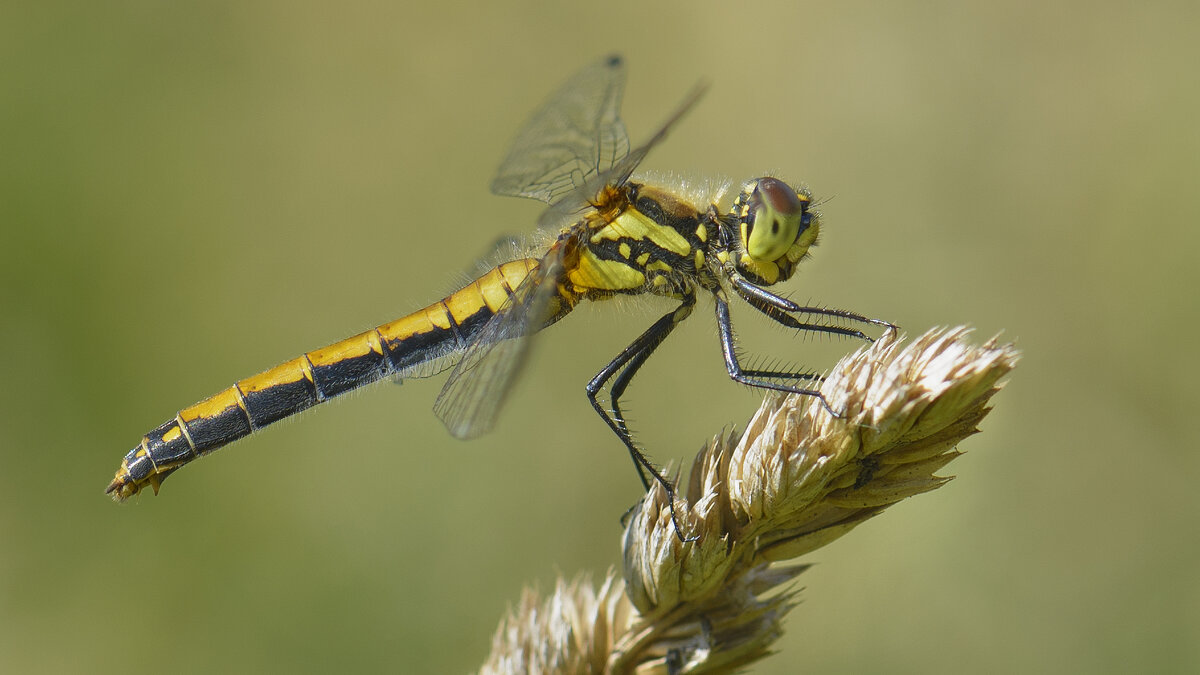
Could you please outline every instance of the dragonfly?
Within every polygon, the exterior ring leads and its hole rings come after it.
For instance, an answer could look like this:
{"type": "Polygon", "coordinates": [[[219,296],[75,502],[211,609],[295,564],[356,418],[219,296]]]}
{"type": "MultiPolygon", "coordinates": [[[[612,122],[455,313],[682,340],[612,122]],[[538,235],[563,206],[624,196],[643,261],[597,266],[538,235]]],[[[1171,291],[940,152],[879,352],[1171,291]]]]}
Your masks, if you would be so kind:
{"type": "Polygon", "coordinates": [[[810,396],[836,415],[817,387],[819,375],[742,367],[730,315],[731,298],[739,299],[768,318],[791,329],[872,340],[861,328],[892,324],[848,311],[797,304],[765,288],[789,279],[815,243],[821,226],[810,193],[769,175],[746,181],[723,212],[718,205],[725,187],[699,201],[681,191],[632,178],[636,167],[703,95],[706,87],[699,84],[648,141],[632,150],[619,110],[627,70],[622,57],[612,54],[582,69],[557,90],[520,130],[490,187],[495,194],[540,200],[548,204],[536,222],[545,244],[536,254],[502,262],[457,291],[413,313],[275,366],[178,412],[175,417],[147,433],[124,458],[106,492],[119,502],[150,486],[157,495],[162,481],[187,463],[322,402],[385,378],[424,378],[453,368],[433,407],[452,435],[467,440],[490,430],[527,355],[531,336],[568,315],[579,303],[636,295],[658,296],[676,303],[597,373],[585,386],[590,404],[625,446],[646,489],[655,481],[668,492],[673,516],[675,488],[634,439],[620,406],[620,398],[648,358],[692,312],[700,295],[713,299],[722,355],[729,377],[744,385],[810,396]]]}

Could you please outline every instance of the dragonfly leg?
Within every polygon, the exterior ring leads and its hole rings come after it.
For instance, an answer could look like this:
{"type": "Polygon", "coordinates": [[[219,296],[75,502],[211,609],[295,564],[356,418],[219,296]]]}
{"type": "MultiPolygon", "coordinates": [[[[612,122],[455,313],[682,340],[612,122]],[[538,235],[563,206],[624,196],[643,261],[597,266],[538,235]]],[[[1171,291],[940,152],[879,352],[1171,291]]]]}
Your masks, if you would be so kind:
{"type": "MultiPolygon", "coordinates": [[[[815,397],[832,416],[840,418],[844,416],[832,409],[824,395],[817,389],[783,383],[774,380],[807,380],[820,381],[820,377],[810,373],[796,373],[743,369],[737,357],[728,304],[722,297],[714,296],[716,307],[716,316],[723,354],[728,374],[734,381],[754,387],[815,397]]],[[[789,320],[795,321],[793,317],[780,311],[777,317],[759,307],[765,314],[783,323],[778,317],[785,317],[789,320]]],[[[823,326],[827,329],[837,328],[841,329],[824,331],[839,334],[850,334],[846,328],[823,326]]],[[[797,322],[797,326],[803,327],[808,325],[797,322]]]]}
{"type": "Polygon", "coordinates": [[[802,306],[759,287],[738,276],[731,279],[731,284],[735,292],[750,305],[768,317],[783,325],[796,329],[847,336],[871,342],[873,339],[861,331],[835,326],[802,322],[790,314],[804,314],[830,317],[858,323],[882,326],[890,330],[896,330],[897,326],[888,322],[868,317],[844,310],[802,306]]]}
{"type": "MultiPolygon", "coordinates": [[[[841,326],[804,322],[770,304],[758,304],[754,299],[747,299],[748,303],[762,314],[782,325],[798,330],[824,333],[849,337],[873,343],[873,338],[861,331],[841,326]]],[[[803,311],[811,308],[800,308],[803,311]]]]}
{"type": "Polygon", "coordinates": [[[660,484],[667,493],[676,534],[683,541],[688,541],[683,534],[674,510],[675,488],[649,460],[635,443],[620,410],[619,399],[636,373],[654,351],[661,344],[677,325],[689,316],[695,304],[695,292],[687,292],[678,308],[657,320],[598,373],[588,384],[586,389],[589,400],[593,407],[625,445],[634,463],[644,487],[649,490],[651,479],[660,484]],[[606,410],[599,402],[598,395],[611,380],[609,400],[611,410],[606,410]]]}

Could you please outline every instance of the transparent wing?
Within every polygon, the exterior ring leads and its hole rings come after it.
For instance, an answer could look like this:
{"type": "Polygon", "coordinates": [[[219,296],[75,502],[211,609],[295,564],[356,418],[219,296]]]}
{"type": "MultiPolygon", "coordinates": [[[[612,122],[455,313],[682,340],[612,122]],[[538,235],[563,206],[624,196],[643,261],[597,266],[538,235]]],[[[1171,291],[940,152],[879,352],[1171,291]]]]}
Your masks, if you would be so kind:
{"type": "MultiPolygon", "coordinates": [[[[522,130],[491,186],[499,194],[536,198],[553,204],[539,218],[540,228],[554,227],[579,217],[578,210],[587,207],[606,186],[624,185],[640,162],[702,96],[707,87],[699,85],[647,142],[630,153],[626,134],[618,112],[625,71],[620,57],[612,56],[583,70],[559,90],[522,130]]],[[[556,317],[557,284],[562,273],[565,244],[551,250],[465,350],[435,402],[434,411],[456,438],[470,439],[489,431],[527,354],[532,335],[556,317]]]]}
{"type": "Polygon", "coordinates": [[[557,283],[562,270],[562,246],[555,248],[541,260],[539,267],[520,284],[506,303],[481,330],[465,351],[434,404],[434,411],[454,437],[464,439],[474,438],[490,430],[514,380],[527,355],[531,336],[554,318],[556,313],[557,283]]]}
{"type": "Polygon", "coordinates": [[[569,221],[578,217],[580,211],[590,205],[606,186],[619,186],[624,184],[653,147],[662,141],[673,127],[702,97],[707,90],[705,82],[696,85],[672,115],[662,124],[658,130],[648,141],[619,159],[610,166],[585,178],[569,192],[564,194],[559,200],[543,211],[538,220],[538,228],[545,230],[553,230],[556,225],[569,221]]]}
{"type": "Polygon", "coordinates": [[[491,188],[495,194],[531,198],[550,203],[608,169],[629,154],[629,140],[619,112],[625,77],[624,61],[619,55],[610,55],[580,71],[569,80],[533,115],[519,132],[493,180],[491,188]]]}
{"type": "Polygon", "coordinates": [[[613,185],[620,185],[625,183],[652,148],[664,139],[675,124],[701,99],[708,89],[708,84],[701,82],[695,86],[676,110],[661,126],[651,138],[632,152],[615,162],[606,174],[604,184],[613,185]]]}

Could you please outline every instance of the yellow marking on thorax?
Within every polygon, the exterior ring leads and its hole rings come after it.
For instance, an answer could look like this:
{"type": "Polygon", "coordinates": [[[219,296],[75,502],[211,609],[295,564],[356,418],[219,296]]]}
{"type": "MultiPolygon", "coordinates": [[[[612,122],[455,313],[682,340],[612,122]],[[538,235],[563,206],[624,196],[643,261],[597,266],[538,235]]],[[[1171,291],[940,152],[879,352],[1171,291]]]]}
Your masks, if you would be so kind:
{"type": "Polygon", "coordinates": [[[599,259],[591,250],[586,250],[581,253],[577,265],[567,272],[567,279],[578,288],[606,290],[622,290],[639,288],[645,284],[645,275],[640,271],[622,262],[599,259]]]}
{"type": "Polygon", "coordinates": [[[750,270],[763,279],[767,285],[771,285],[779,281],[780,269],[774,262],[765,262],[755,261],[749,254],[743,253],[740,258],[741,265],[750,270]]]}
{"type": "Polygon", "coordinates": [[[636,240],[649,240],[657,246],[681,256],[687,256],[693,248],[684,237],[672,228],[659,224],[634,208],[628,208],[612,221],[592,234],[591,243],[599,243],[606,239],[617,241],[626,238],[636,240]]]}

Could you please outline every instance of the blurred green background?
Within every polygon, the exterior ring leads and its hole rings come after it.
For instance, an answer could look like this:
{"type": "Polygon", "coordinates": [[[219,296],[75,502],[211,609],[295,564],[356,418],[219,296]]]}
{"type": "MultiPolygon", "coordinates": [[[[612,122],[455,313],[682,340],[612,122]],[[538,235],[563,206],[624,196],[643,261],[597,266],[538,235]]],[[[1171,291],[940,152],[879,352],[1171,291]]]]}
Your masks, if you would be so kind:
{"type": "MultiPolygon", "coordinates": [[[[627,457],[582,396],[585,381],[666,306],[585,309],[545,335],[496,432],[471,444],[452,440],[429,410],[442,379],[374,388],[311,412],[185,469],[156,497],[116,506],[101,491],[139,436],[194,401],[287,358],[411,311],[450,290],[499,234],[529,231],[538,204],[488,195],[488,180],[520,122],[569,73],[612,50],[629,57],[625,115],[634,142],[642,141],[701,77],[713,89],[644,168],[743,178],[770,172],[808,184],[824,204],[824,243],[787,288],[794,297],[889,318],[916,334],[934,325],[972,323],[980,340],[1003,331],[1026,355],[946,488],[903,504],[818,553],[777,654],[754,672],[1194,672],[1200,668],[1200,510],[1195,409],[1200,141],[1196,3],[778,3],[727,3],[379,3],[211,2],[5,3],[0,9],[0,338],[4,380],[0,400],[0,672],[466,672],[484,659],[496,622],[523,586],[618,563],[619,516],[640,494],[627,457]]],[[[679,461],[724,425],[743,424],[760,397],[727,381],[706,307],[653,358],[629,396],[630,415],[659,461],[679,461]]],[[[853,344],[797,341],[742,311],[739,330],[748,348],[825,368],[853,344]]]]}

